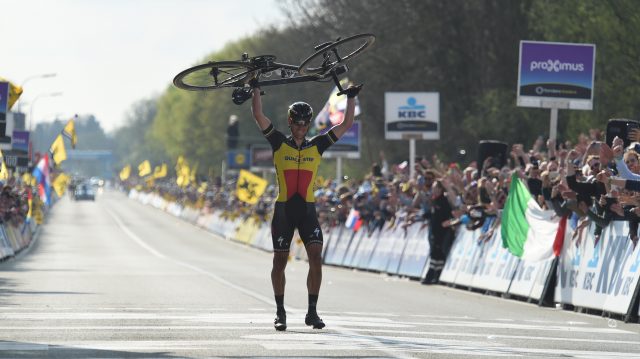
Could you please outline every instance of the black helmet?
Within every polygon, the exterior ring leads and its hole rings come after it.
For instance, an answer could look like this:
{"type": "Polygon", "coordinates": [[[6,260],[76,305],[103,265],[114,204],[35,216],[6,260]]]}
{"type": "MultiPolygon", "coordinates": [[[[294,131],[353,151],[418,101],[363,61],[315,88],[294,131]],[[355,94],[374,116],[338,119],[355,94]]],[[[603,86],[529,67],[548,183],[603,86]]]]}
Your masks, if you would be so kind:
{"type": "Polygon", "coordinates": [[[313,111],[311,106],[305,102],[295,102],[289,106],[288,113],[289,118],[294,122],[305,125],[311,122],[311,119],[313,115],[313,111]]]}

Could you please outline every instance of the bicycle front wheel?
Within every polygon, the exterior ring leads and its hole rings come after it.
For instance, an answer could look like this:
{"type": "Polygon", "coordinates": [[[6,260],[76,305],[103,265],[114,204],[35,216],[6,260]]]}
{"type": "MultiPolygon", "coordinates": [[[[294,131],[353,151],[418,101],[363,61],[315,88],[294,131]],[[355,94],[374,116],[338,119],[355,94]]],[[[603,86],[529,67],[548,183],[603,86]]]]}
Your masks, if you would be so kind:
{"type": "Polygon", "coordinates": [[[181,89],[193,91],[199,91],[212,90],[220,88],[235,87],[240,87],[244,85],[244,81],[250,73],[256,69],[249,63],[238,61],[221,61],[219,62],[211,62],[195,66],[184,70],[174,77],[173,84],[177,87],[181,89]]]}
{"type": "Polygon", "coordinates": [[[323,74],[328,72],[338,65],[352,59],[362,53],[373,44],[375,40],[375,35],[366,33],[356,35],[331,43],[315,52],[302,62],[298,70],[300,74],[310,75],[317,74],[323,74]]]}

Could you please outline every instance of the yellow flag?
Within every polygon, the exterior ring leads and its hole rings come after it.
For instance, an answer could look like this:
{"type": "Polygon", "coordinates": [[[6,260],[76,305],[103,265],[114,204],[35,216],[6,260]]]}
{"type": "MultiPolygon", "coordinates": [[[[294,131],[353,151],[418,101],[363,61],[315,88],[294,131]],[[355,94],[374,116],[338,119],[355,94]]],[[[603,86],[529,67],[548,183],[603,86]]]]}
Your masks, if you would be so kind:
{"type": "Polygon", "coordinates": [[[55,191],[58,196],[58,197],[62,197],[64,194],[66,190],[68,182],[70,181],[70,177],[64,173],[59,173],[54,180],[52,184],[55,191]]]}
{"type": "Polygon", "coordinates": [[[131,171],[131,167],[132,166],[128,165],[124,167],[123,167],[121,171],[120,172],[119,177],[121,181],[124,181],[128,179],[130,175],[131,171]]]}
{"type": "Polygon", "coordinates": [[[196,179],[197,169],[199,164],[197,162],[191,169],[189,176],[190,181],[195,184],[196,183],[196,179]]]}
{"type": "Polygon", "coordinates": [[[150,162],[147,160],[146,160],[139,164],[138,169],[139,173],[139,177],[143,177],[147,175],[151,174],[152,169],[151,168],[150,162]]]}
{"type": "Polygon", "coordinates": [[[49,150],[51,154],[56,165],[58,165],[63,161],[67,159],[67,156],[66,151],[64,146],[64,142],[63,138],[61,134],[59,134],[54,141],[51,146],[49,150]]]}
{"type": "Polygon", "coordinates": [[[166,177],[167,173],[167,166],[164,162],[162,165],[158,166],[155,167],[154,170],[153,178],[157,179],[166,177]]]}
{"type": "MultiPolygon", "coordinates": [[[[75,129],[74,119],[70,119],[65,126],[62,133],[64,136],[70,139],[71,145],[72,148],[75,149],[77,142],[77,137],[75,129]]],[[[77,115],[75,115],[75,118],[77,118],[77,115]]]]}
{"type": "Polygon", "coordinates": [[[248,171],[244,170],[240,170],[239,176],[236,189],[236,195],[238,199],[244,202],[251,204],[256,204],[261,196],[264,192],[267,186],[267,180],[264,179],[248,171]]]}
{"type": "Polygon", "coordinates": [[[5,163],[4,157],[1,150],[0,151],[0,163],[1,161],[0,170],[0,180],[5,181],[7,181],[9,178],[9,173],[5,163]]]}
{"type": "Polygon", "coordinates": [[[29,186],[32,184],[32,177],[30,173],[29,172],[25,172],[22,176],[21,178],[24,185],[29,186]]]}
{"type": "Polygon", "coordinates": [[[180,187],[186,187],[190,184],[191,172],[187,159],[186,161],[183,156],[179,156],[177,161],[176,168],[177,179],[176,182],[180,187]]]}
{"type": "Polygon", "coordinates": [[[23,92],[23,89],[19,86],[18,86],[7,80],[1,77],[0,78],[0,82],[8,82],[9,86],[8,111],[9,110],[10,110],[15,103],[19,98],[23,92]]]}
{"type": "Polygon", "coordinates": [[[185,163],[184,157],[183,156],[179,156],[177,160],[177,163],[175,167],[176,173],[180,172],[180,171],[182,167],[185,163]]]}

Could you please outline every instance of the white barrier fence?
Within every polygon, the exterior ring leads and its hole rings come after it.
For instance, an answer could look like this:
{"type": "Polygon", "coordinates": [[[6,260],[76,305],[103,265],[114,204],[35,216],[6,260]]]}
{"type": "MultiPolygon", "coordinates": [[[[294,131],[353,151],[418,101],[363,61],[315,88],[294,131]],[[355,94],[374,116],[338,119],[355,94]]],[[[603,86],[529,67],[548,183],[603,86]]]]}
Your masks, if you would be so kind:
{"type": "Polygon", "coordinates": [[[32,240],[37,227],[34,221],[24,222],[21,226],[16,226],[10,223],[0,224],[0,260],[2,260],[13,256],[29,246],[32,240]]]}
{"type": "MultiPolygon", "coordinates": [[[[541,303],[546,290],[555,290],[555,302],[635,317],[640,314],[630,312],[637,303],[640,261],[640,245],[634,251],[628,238],[628,222],[614,222],[605,229],[598,244],[594,246],[593,228],[589,228],[575,236],[571,225],[567,226],[562,254],[557,260],[557,268],[554,259],[535,262],[524,261],[512,255],[503,246],[499,227],[490,235],[482,235],[483,229],[470,230],[459,228],[439,281],[453,285],[520,297],[541,303]],[[556,287],[550,285],[557,274],[556,287]]],[[[361,269],[416,278],[424,278],[428,267],[429,255],[428,228],[418,223],[405,227],[386,227],[369,234],[362,230],[355,232],[343,227],[323,228],[325,245],[323,256],[325,264],[361,269]]],[[[230,240],[237,241],[267,251],[272,251],[270,227],[251,218],[227,218],[220,210],[210,214],[202,214],[195,210],[171,203],[154,194],[143,193],[132,190],[128,197],[164,210],[230,240]]],[[[301,240],[297,239],[292,242],[291,255],[299,259],[307,259],[301,240]]]]}
{"type": "Polygon", "coordinates": [[[596,246],[593,234],[593,225],[574,236],[574,232],[568,230],[565,237],[563,252],[558,264],[558,279],[555,294],[555,302],[599,310],[615,313],[628,314],[635,295],[637,294],[640,271],[640,245],[634,249],[628,235],[629,231],[628,221],[615,221],[604,229],[596,246]]]}

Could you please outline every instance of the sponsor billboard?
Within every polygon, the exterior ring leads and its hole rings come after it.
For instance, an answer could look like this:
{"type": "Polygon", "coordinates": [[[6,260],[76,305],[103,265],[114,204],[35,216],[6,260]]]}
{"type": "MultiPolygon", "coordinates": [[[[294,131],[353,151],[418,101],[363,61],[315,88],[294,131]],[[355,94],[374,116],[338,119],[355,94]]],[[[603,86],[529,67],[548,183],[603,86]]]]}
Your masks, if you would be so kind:
{"type": "Polygon", "coordinates": [[[387,92],[385,95],[385,139],[415,139],[438,140],[440,127],[439,124],[439,93],[419,92],[387,92]]]}
{"type": "MultiPolygon", "coordinates": [[[[8,108],[9,94],[9,82],[0,82],[0,123],[6,123],[7,117],[8,108]]],[[[4,132],[1,132],[0,136],[4,136],[4,132]]]]}
{"type": "Polygon", "coordinates": [[[520,46],[517,101],[517,105],[523,107],[552,107],[587,110],[591,110],[593,106],[594,72],[595,68],[595,44],[584,44],[526,41],[521,41],[520,46]]]}
{"type": "Polygon", "coordinates": [[[250,166],[252,170],[268,169],[272,169],[274,167],[273,158],[273,152],[270,146],[262,145],[252,145],[250,149],[251,166],[250,166]]]}
{"type": "Polygon", "coordinates": [[[22,131],[14,130],[12,134],[12,149],[17,152],[28,153],[29,147],[29,131],[22,131]]]}
{"type": "Polygon", "coordinates": [[[227,161],[229,169],[249,169],[250,165],[250,154],[249,150],[228,150],[227,153],[227,161]]]}
{"type": "Polygon", "coordinates": [[[323,153],[323,158],[333,158],[340,157],[354,159],[360,159],[361,127],[361,121],[354,121],[350,129],[348,129],[340,139],[323,153]]]}

